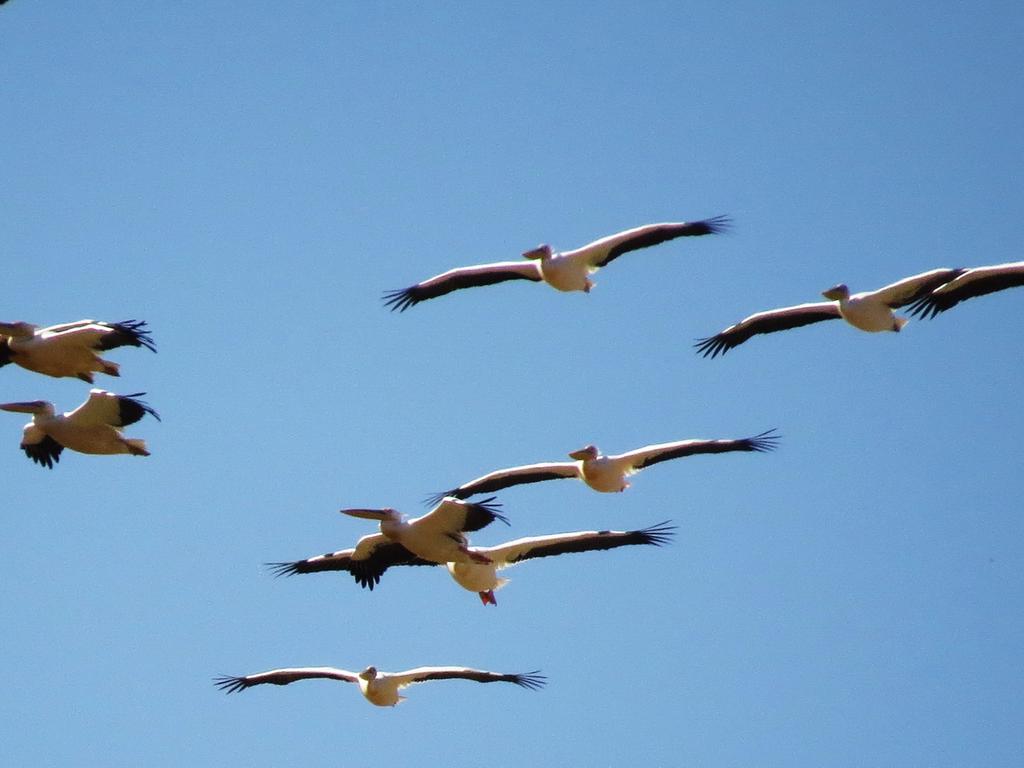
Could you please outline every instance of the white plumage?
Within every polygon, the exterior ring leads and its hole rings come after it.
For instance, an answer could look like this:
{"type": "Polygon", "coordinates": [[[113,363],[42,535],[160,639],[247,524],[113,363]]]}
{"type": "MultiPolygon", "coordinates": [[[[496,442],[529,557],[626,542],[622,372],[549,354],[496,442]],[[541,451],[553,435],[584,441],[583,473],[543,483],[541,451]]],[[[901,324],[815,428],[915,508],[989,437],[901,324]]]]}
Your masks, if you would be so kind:
{"type": "Polygon", "coordinates": [[[98,372],[113,376],[120,376],[118,364],[100,357],[100,352],[123,346],[145,347],[155,352],[155,346],[144,321],[129,320],[118,323],[110,323],[91,320],[82,320],[75,322],[41,328],[26,322],[0,323],[0,366],[13,363],[32,371],[54,377],[76,377],[88,383],[93,384],[93,374],[98,372]]]}
{"type": "Polygon", "coordinates": [[[439,297],[456,290],[494,284],[511,280],[526,280],[545,283],[560,291],[590,291],[594,285],[589,276],[623,254],[685,236],[699,236],[722,232],[730,224],[727,217],[720,216],[693,222],[663,223],[645,225],[604,237],[571,251],[555,252],[547,243],[523,253],[528,262],[500,262],[453,269],[407,288],[385,293],[385,304],[392,309],[402,311],[423,301],[439,297]]]}
{"type": "Polygon", "coordinates": [[[804,304],[755,313],[713,336],[698,340],[695,346],[703,356],[713,358],[743,343],[754,335],[771,333],[833,319],[843,319],[852,326],[867,332],[901,331],[907,320],[894,314],[892,310],[913,303],[961,273],[961,269],[940,268],[903,279],[874,291],[851,294],[846,284],[839,284],[822,293],[830,301],[804,304]]]}
{"type": "Polygon", "coordinates": [[[388,706],[393,707],[405,699],[398,691],[411,684],[433,680],[464,679],[483,683],[498,682],[508,682],[527,689],[539,689],[545,685],[547,679],[537,671],[526,673],[498,673],[463,667],[445,666],[427,666],[396,673],[382,672],[371,666],[358,673],[331,667],[282,668],[242,677],[222,676],[214,679],[215,685],[230,694],[260,684],[286,685],[299,680],[312,679],[330,679],[358,684],[362,694],[372,704],[383,707],[388,706]]]}
{"type": "Polygon", "coordinates": [[[150,455],[143,440],[123,437],[121,428],[139,421],[147,413],[160,420],[157,412],[137,398],[145,394],[141,392],[128,395],[119,395],[99,389],[91,389],[87,400],[77,408],[69,412],[57,414],[52,403],[45,400],[0,404],[0,409],[12,412],[32,413],[32,421],[24,428],[21,447],[32,461],[52,469],[54,462],[58,462],[64,448],[87,454],[126,454],[146,456],[150,455]]]}

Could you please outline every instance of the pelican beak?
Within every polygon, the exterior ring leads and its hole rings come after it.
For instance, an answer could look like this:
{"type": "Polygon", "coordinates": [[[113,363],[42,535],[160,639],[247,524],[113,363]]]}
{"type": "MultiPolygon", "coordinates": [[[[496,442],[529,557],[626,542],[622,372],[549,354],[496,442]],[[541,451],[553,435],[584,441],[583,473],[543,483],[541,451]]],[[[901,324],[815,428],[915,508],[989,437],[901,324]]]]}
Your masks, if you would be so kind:
{"type": "Polygon", "coordinates": [[[366,509],[355,508],[351,509],[341,509],[340,513],[359,518],[366,519],[370,519],[379,521],[384,520],[387,516],[387,511],[380,509],[366,509]]]}
{"type": "Polygon", "coordinates": [[[542,259],[546,256],[550,255],[550,247],[546,245],[541,245],[534,249],[526,251],[522,255],[524,258],[533,260],[542,259]]]}
{"type": "Polygon", "coordinates": [[[33,414],[37,413],[40,407],[39,402],[15,402],[13,403],[0,404],[0,410],[12,412],[28,413],[33,414]]]}
{"type": "Polygon", "coordinates": [[[570,458],[581,461],[594,458],[597,456],[598,452],[595,447],[591,445],[588,445],[584,447],[568,454],[570,458]]]}
{"type": "Polygon", "coordinates": [[[822,293],[825,298],[835,301],[838,301],[844,298],[844,292],[840,286],[836,286],[822,293]]]}

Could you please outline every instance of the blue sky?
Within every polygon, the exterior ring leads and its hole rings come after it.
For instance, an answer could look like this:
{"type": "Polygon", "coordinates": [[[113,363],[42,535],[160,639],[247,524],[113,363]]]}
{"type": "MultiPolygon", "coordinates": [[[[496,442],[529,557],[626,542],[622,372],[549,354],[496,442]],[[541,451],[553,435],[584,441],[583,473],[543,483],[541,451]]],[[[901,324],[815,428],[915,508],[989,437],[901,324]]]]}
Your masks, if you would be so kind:
{"type": "MultiPolygon", "coordinates": [[[[1019,500],[1022,291],[981,298],[897,334],[867,335],[835,322],[753,340],[714,362],[697,357],[690,344],[757,310],[809,301],[840,280],[865,290],[932,268],[1019,261],[1024,99],[1019,84],[1024,13],[1018,5],[906,4],[529,4],[127,3],[11,0],[0,11],[3,317],[47,324],[84,318],[149,320],[160,354],[121,349],[122,378],[101,383],[118,392],[143,391],[164,418],[130,428],[152,448],[152,458],[67,456],[52,473],[30,464],[17,448],[22,418],[0,417],[5,498],[0,573],[5,691],[0,708],[0,741],[10,765],[273,765],[386,758],[393,765],[786,765],[1019,765],[1023,755],[1024,531],[1019,500]],[[612,452],[687,437],[743,437],[773,427],[784,436],[776,454],[697,457],[650,468],[624,494],[600,495],[575,482],[525,486],[501,494],[512,527],[481,531],[477,543],[569,530],[640,527],[669,518],[679,527],[673,546],[542,560],[518,567],[489,609],[438,572],[389,572],[373,594],[333,573],[275,580],[261,565],[349,546],[371,526],[336,514],[342,506],[392,506],[419,515],[423,496],[499,467],[556,459],[590,441],[612,452]],[[722,215],[735,219],[730,235],[679,241],[625,256],[598,274],[590,296],[517,283],[455,294],[396,315],[382,309],[380,295],[459,265],[510,259],[543,241],[567,249],[633,225],[722,215]],[[548,674],[543,692],[452,682],[415,686],[396,710],[371,708],[351,686],[314,681],[223,696],[210,678],[289,665],[395,669],[439,663],[548,674]]],[[[68,410],[85,396],[80,381],[47,379],[10,366],[0,371],[0,400],[49,399],[68,410]]]]}

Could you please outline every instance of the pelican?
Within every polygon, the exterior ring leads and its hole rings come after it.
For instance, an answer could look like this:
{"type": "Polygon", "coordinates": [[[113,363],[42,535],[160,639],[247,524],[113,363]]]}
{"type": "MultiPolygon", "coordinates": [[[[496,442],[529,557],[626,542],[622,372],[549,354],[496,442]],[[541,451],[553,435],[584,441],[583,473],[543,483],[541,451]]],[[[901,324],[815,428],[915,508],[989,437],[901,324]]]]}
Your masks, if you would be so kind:
{"type": "Polygon", "coordinates": [[[940,268],[906,278],[874,291],[851,294],[847,285],[840,283],[821,294],[830,301],[804,304],[756,313],[710,337],[698,340],[695,345],[699,353],[713,358],[744,342],[754,335],[776,332],[828,320],[841,318],[854,327],[867,332],[900,331],[909,320],[895,315],[892,310],[912,303],[961,274],[963,269],[940,268]]]}
{"type": "Polygon", "coordinates": [[[481,493],[493,492],[516,485],[566,478],[578,478],[598,492],[620,492],[631,486],[626,477],[654,464],[673,459],[699,454],[741,451],[766,452],[775,449],[779,437],[773,429],[750,438],[705,440],[694,439],[651,445],[617,455],[602,455],[596,446],[590,444],[568,454],[574,462],[552,462],[527,465],[495,471],[428,499],[433,502],[438,498],[446,496],[462,499],[481,493]]]}
{"type": "Polygon", "coordinates": [[[378,671],[373,665],[360,672],[356,673],[332,667],[283,668],[241,677],[223,676],[214,679],[214,685],[230,694],[260,684],[286,685],[299,680],[322,678],[357,683],[363,696],[372,704],[382,707],[394,707],[407,698],[399,694],[399,690],[411,684],[433,680],[466,679],[482,683],[507,682],[535,691],[545,685],[546,677],[537,670],[532,672],[507,674],[453,666],[420,667],[402,672],[392,673],[378,671]]]}
{"type": "MultiPolygon", "coordinates": [[[[666,521],[640,530],[624,531],[586,531],[522,538],[492,547],[473,547],[472,551],[487,557],[491,563],[472,562],[446,563],[448,572],[458,584],[469,591],[478,593],[483,605],[497,605],[493,592],[506,584],[508,579],[498,578],[497,571],[525,560],[571,553],[604,550],[633,545],[660,546],[670,541],[674,527],[666,521]]],[[[376,560],[354,560],[355,549],[348,549],[303,560],[269,564],[278,576],[328,571],[347,571],[352,573],[357,583],[372,590],[388,567],[395,565],[440,565],[417,557],[402,548],[405,553],[383,552],[376,560]]]]}
{"type": "Polygon", "coordinates": [[[410,287],[385,293],[385,306],[402,311],[423,301],[439,297],[459,289],[484,286],[511,280],[527,280],[546,283],[560,291],[589,291],[595,286],[589,275],[625,253],[645,248],[680,237],[714,234],[724,231],[731,221],[725,215],[693,222],[649,224],[607,236],[571,251],[555,252],[547,243],[522,253],[527,262],[507,261],[453,269],[410,287]]]}
{"type": "Polygon", "coordinates": [[[475,561],[481,563],[491,563],[487,557],[469,550],[465,533],[479,530],[497,519],[507,524],[507,519],[498,512],[499,505],[491,497],[479,503],[469,503],[456,498],[444,498],[427,514],[410,520],[393,509],[342,509],[342,514],[380,521],[380,534],[363,537],[357,544],[354,558],[371,559],[376,551],[388,543],[399,544],[415,556],[434,563],[475,561]]]}
{"type": "Polygon", "coordinates": [[[75,322],[41,328],[26,322],[0,323],[0,367],[12,363],[32,371],[54,377],[76,377],[88,383],[93,384],[93,373],[99,372],[112,376],[120,376],[118,364],[101,358],[97,353],[123,346],[145,347],[155,353],[156,348],[144,321],[129,320],[116,323],[82,320],[75,322]]]}
{"type": "Polygon", "coordinates": [[[911,314],[924,318],[932,318],[965,300],[1010,288],[1024,285],[1024,261],[966,269],[949,281],[931,291],[918,299],[911,308],[911,314]]]}
{"type": "Polygon", "coordinates": [[[54,462],[58,462],[64,448],[87,454],[126,454],[149,456],[144,440],[123,437],[119,428],[135,423],[148,413],[160,421],[159,414],[147,404],[137,399],[146,393],[141,392],[128,395],[119,395],[99,389],[91,389],[87,401],[72,411],[57,415],[52,403],[43,400],[0,404],[0,410],[33,414],[32,421],[24,427],[21,447],[34,462],[52,469],[54,462]]]}

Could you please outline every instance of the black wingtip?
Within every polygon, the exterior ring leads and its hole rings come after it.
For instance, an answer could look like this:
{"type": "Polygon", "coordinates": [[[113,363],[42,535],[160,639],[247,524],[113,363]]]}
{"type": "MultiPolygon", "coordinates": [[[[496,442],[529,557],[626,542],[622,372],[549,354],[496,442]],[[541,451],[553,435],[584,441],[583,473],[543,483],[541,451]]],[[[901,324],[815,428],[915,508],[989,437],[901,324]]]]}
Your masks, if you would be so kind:
{"type": "Polygon", "coordinates": [[[699,354],[704,357],[713,359],[720,355],[724,355],[730,348],[730,345],[723,339],[716,335],[711,337],[702,338],[696,340],[694,346],[699,354]]]}
{"type": "Polygon", "coordinates": [[[633,532],[640,535],[643,539],[642,543],[655,546],[663,546],[671,542],[675,534],[677,527],[670,520],[666,520],[643,529],[633,532]]]}
{"type": "Polygon", "coordinates": [[[272,572],[275,578],[292,576],[300,572],[298,566],[300,561],[295,561],[291,562],[269,562],[262,565],[272,572]]]}
{"type": "Polygon", "coordinates": [[[383,295],[383,299],[385,307],[389,308],[392,312],[396,311],[403,312],[410,307],[418,304],[420,300],[414,294],[411,288],[385,291],[383,295]]]}
{"type": "Polygon", "coordinates": [[[155,353],[157,351],[146,321],[129,320],[125,320],[120,322],[112,324],[112,327],[124,335],[128,338],[127,344],[134,346],[143,346],[155,353]]]}
{"type": "Polygon", "coordinates": [[[547,683],[547,677],[537,670],[526,673],[516,674],[511,682],[519,686],[529,690],[538,690],[544,687],[547,683]]]}
{"type": "Polygon", "coordinates": [[[228,694],[234,693],[243,690],[248,687],[244,678],[240,677],[223,675],[213,678],[213,682],[216,687],[228,694]]]}
{"type": "Polygon", "coordinates": [[[454,489],[449,491],[436,493],[426,497],[423,500],[423,504],[432,507],[437,506],[443,499],[449,497],[462,498],[456,495],[456,490],[454,489]]]}
{"type": "Polygon", "coordinates": [[[705,234],[721,234],[731,230],[734,223],[732,218],[728,215],[720,215],[695,223],[703,226],[707,230],[705,234]]]}
{"type": "Polygon", "coordinates": [[[163,421],[157,411],[143,401],[137,398],[146,395],[146,392],[138,392],[130,394],[118,396],[123,409],[125,404],[129,403],[138,409],[138,413],[122,413],[123,421],[127,418],[126,424],[134,423],[141,419],[144,414],[149,414],[159,421],[163,421]]]}
{"type": "Polygon", "coordinates": [[[498,510],[502,507],[501,502],[498,502],[496,496],[492,496],[475,503],[474,506],[478,507],[498,520],[510,526],[509,520],[498,510]]]}
{"type": "Polygon", "coordinates": [[[944,311],[947,307],[942,307],[931,294],[927,294],[912,304],[908,309],[909,314],[919,319],[933,319],[944,311]]]}
{"type": "Polygon", "coordinates": [[[773,451],[777,448],[782,436],[778,433],[777,428],[773,428],[747,439],[749,450],[757,452],[768,452],[773,451]]]}

